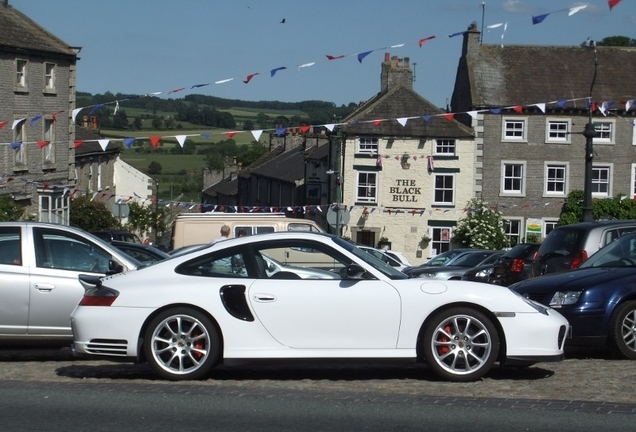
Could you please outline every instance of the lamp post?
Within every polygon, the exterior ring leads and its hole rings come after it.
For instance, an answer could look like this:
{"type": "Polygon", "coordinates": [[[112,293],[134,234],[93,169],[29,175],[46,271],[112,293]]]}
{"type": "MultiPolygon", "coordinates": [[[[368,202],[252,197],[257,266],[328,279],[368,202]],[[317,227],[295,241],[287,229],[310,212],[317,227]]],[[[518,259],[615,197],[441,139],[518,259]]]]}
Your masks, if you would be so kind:
{"type": "Polygon", "coordinates": [[[597,74],[598,60],[595,41],[589,40],[583,43],[583,46],[594,50],[594,73],[590,88],[588,103],[588,122],[585,126],[583,133],[582,133],[586,140],[585,149],[585,169],[584,192],[583,212],[582,219],[583,222],[589,222],[593,221],[592,202],[592,186],[593,164],[594,151],[593,148],[593,138],[598,135],[595,128],[592,118],[593,108],[592,94],[597,74]]]}

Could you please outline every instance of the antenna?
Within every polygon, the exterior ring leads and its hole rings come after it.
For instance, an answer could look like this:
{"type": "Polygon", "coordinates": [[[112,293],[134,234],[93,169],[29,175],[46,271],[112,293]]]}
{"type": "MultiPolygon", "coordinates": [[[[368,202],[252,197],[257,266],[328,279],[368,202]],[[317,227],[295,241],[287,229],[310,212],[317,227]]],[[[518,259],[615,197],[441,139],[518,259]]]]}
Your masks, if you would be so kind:
{"type": "Polygon", "coordinates": [[[416,80],[416,70],[417,62],[413,62],[413,77],[412,82],[414,83],[416,80]]]}
{"type": "Polygon", "coordinates": [[[484,1],[483,0],[480,6],[482,9],[482,21],[480,37],[480,45],[484,44],[483,43],[484,25],[485,14],[486,6],[486,2],[484,1]]]}

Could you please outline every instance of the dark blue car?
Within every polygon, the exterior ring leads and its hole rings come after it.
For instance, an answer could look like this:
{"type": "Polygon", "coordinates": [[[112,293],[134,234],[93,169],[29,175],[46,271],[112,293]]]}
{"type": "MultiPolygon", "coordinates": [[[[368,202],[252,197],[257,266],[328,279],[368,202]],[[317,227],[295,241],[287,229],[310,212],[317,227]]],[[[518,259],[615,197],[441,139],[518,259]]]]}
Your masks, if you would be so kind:
{"type": "Polygon", "coordinates": [[[572,328],[572,337],[565,342],[571,345],[607,346],[618,356],[636,360],[636,232],[624,235],[595,253],[576,269],[530,279],[514,284],[509,288],[528,298],[552,307],[561,313],[569,321],[572,328]]]}

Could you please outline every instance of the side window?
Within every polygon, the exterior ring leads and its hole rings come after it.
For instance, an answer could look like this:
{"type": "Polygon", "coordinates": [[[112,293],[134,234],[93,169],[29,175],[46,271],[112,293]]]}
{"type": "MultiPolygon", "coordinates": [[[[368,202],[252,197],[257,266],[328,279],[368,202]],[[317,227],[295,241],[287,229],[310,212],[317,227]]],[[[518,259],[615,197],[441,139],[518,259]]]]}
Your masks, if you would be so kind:
{"type": "Polygon", "coordinates": [[[43,228],[35,228],[34,232],[36,256],[36,266],[42,268],[50,268],[64,270],[89,272],[100,273],[107,273],[109,266],[109,262],[112,258],[110,254],[103,250],[98,246],[83,238],[74,234],[56,230],[43,228]]]}
{"type": "Polygon", "coordinates": [[[21,232],[20,227],[4,227],[0,229],[0,265],[22,265],[21,246],[21,232]]]}
{"type": "Polygon", "coordinates": [[[256,262],[259,263],[262,259],[264,266],[264,275],[261,270],[260,278],[275,279],[325,279],[330,280],[342,278],[342,272],[350,262],[348,258],[335,254],[332,249],[324,247],[319,243],[289,239],[284,241],[270,242],[259,245],[256,254],[256,262]]]}
{"type": "Polygon", "coordinates": [[[233,248],[219,251],[196,258],[179,266],[175,271],[180,274],[195,276],[229,278],[241,278],[256,277],[256,269],[248,267],[244,249],[233,248]]]}
{"type": "Polygon", "coordinates": [[[318,232],[312,225],[304,223],[289,223],[287,227],[288,231],[293,231],[312,232],[318,232]]]}

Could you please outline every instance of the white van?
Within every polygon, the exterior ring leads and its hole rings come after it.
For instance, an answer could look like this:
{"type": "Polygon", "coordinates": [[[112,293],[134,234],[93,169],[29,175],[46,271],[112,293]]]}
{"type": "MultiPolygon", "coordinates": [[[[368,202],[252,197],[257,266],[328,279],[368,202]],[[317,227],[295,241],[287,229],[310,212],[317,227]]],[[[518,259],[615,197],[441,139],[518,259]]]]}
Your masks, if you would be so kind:
{"type": "Polygon", "coordinates": [[[228,225],[232,231],[230,237],[238,237],[242,230],[245,235],[249,235],[282,231],[301,231],[324,232],[313,220],[286,217],[284,213],[180,213],[173,223],[171,245],[173,249],[196,244],[205,244],[220,236],[220,230],[223,225],[228,225]]]}

